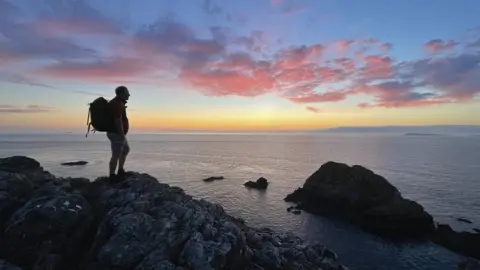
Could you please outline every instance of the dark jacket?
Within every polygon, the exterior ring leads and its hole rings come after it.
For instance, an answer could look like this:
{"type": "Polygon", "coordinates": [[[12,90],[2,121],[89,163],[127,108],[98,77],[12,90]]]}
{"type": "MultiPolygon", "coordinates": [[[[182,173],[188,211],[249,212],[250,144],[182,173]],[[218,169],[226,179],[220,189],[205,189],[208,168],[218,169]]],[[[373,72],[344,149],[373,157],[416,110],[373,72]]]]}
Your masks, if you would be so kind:
{"type": "MultiPolygon", "coordinates": [[[[109,101],[109,104],[110,112],[112,116],[112,120],[113,120],[120,117],[122,120],[122,122],[124,130],[124,134],[127,134],[129,130],[129,122],[126,111],[126,101],[119,98],[120,97],[116,97],[109,101]]],[[[113,125],[111,132],[116,133],[117,133],[117,130],[114,124],[113,125]]],[[[114,121],[111,122],[114,123],[114,121]]]]}

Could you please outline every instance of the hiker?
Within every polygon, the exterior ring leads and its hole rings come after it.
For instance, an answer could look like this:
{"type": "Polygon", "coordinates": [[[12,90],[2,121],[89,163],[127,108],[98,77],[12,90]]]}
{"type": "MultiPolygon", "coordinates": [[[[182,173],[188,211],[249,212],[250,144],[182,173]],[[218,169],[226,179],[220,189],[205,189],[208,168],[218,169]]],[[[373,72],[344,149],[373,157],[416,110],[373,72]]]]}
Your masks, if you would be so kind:
{"type": "Polygon", "coordinates": [[[113,127],[107,131],[107,136],[111,143],[111,152],[112,154],[109,165],[109,173],[110,177],[115,177],[115,172],[118,162],[118,176],[124,176],[125,172],[124,167],[125,162],[130,149],[126,136],[129,130],[129,122],[126,113],[126,104],[130,96],[128,89],[124,86],[120,86],[115,89],[115,98],[109,101],[108,106],[110,114],[113,118],[113,127]]]}

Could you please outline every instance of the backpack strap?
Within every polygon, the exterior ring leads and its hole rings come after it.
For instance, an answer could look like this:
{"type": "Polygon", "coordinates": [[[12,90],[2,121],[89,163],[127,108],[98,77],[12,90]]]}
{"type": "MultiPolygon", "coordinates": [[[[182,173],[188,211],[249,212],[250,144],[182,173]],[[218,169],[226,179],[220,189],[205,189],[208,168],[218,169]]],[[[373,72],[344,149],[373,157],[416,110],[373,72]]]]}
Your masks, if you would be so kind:
{"type": "Polygon", "coordinates": [[[88,110],[87,121],[87,131],[86,136],[87,138],[90,131],[91,127],[90,116],[90,109],[88,110]]]}

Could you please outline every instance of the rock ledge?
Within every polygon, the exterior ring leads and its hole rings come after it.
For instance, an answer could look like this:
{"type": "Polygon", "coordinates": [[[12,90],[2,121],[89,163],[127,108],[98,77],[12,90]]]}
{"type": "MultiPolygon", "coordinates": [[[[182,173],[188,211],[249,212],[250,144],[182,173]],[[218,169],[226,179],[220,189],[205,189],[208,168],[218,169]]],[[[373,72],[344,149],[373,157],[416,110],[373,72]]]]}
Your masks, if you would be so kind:
{"type": "Polygon", "coordinates": [[[43,170],[38,161],[25,157],[0,158],[0,269],[25,269],[109,269],[114,270],[189,269],[347,269],[339,263],[335,254],[320,244],[308,245],[291,233],[281,234],[266,228],[259,229],[248,227],[243,221],[226,214],[220,205],[194,199],[179,188],[160,183],[149,174],[129,173],[124,181],[113,185],[107,178],[99,178],[92,182],[82,178],[58,178],[43,170]]]}

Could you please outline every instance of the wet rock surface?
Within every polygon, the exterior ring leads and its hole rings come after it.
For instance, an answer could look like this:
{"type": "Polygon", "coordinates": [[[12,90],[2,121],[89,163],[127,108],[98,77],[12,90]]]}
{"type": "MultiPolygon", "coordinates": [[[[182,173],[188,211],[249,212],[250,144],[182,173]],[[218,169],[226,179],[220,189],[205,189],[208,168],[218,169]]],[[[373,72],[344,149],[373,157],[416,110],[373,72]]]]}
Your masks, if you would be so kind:
{"type": "Polygon", "coordinates": [[[23,156],[7,159],[0,159],[0,210],[2,215],[0,237],[0,269],[90,269],[110,269],[114,270],[131,269],[145,270],[152,269],[347,269],[339,263],[335,254],[320,244],[306,245],[301,239],[290,233],[278,233],[266,228],[250,228],[243,221],[226,214],[221,205],[194,199],[179,188],[160,183],[150,175],[138,173],[128,173],[123,181],[114,184],[104,177],[91,182],[82,178],[57,178],[42,169],[39,163],[23,156]]]}

